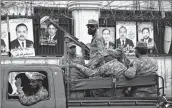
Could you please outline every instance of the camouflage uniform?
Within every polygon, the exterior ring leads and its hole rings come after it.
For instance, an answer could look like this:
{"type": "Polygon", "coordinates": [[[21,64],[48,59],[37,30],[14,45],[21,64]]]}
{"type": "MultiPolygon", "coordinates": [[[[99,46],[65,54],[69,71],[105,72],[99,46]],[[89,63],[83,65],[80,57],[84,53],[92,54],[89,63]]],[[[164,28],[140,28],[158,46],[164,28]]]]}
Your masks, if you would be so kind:
{"type": "MultiPolygon", "coordinates": [[[[125,75],[129,78],[133,78],[137,75],[145,76],[150,75],[156,74],[156,72],[158,69],[157,61],[149,57],[145,56],[142,57],[138,59],[134,60],[133,67],[129,68],[125,73],[125,75]]],[[[133,96],[136,97],[148,97],[157,96],[157,93],[156,86],[151,86],[147,87],[138,87],[134,88],[133,92],[133,96]]]]}
{"type": "MultiPolygon", "coordinates": [[[[70,80],[79,79],[86,78],[87,76],[79,70],[74,67],[70,67],[70,80]]],[[[83,65],[85,64],[85,62],[83,58],[78,56],[77,54],[75,57],[69,57],[69,62],[77,63],[83,65]]],[[[86,92],[80,91],[73,91],[70,93],[70,97],[75,97],[73,98],[80,97],[84,97],[85,93],[86,92]]],[[[62,57],[62,59],[60,61],[60,65],[64,65],[64,57],[62,57]]]]}
{"type": "Polygon", "coordinates": [[[85,73],[89,76],[91,76],[95,74],[96,75],[111,75],[115,76],[121,72],[121,73],[125,70],[127,69],[125,65],[118,61],[116,58],[119,58],[121,54],[120,50],[116,49],[118,50],[114,50],[110,49],[111,50],[107,50],[103,52],[101,56],[98,56],[98,57],[95,62],[96,62],[97,65],[94,68],[86,67],[82,65],[75,63],[73,63],[76,68],[85,73]],[[106,63],[105,64],[104,56],[106,56],[105,52],[107,52],[107,55],[111,55],[113,58],[112,57],[111,61],[109,61],[106,63]]]}
{"type": "Polygon", "coordinates": [[[38,102],[46,99],[48,95],[48,91],[43,87],[42,87],[36,92],[36,94],[31,95],[33,96],[26,96],[23,91],[22,88],[18,88],[17,90],[19,97],[19,101],[24,105],[30,105],[34,104],[38,102]]]}
{"type": "MultiPolygon", "coordinates": [[[[98,64],[100,64],[93,68],[90,67],[90,68],[77,64],[74,63],[74,66],[81,71],[85,73],[86,73],[87,76],[92,76],[92,75],[96,76],[107,77],[111,76],[116,77],[120,76],[127,68],[126,69],[125,65],[118,61],[116,58],[120,58],[124,55],[122,55],[122,51],[119,49],[113,50],[115,49],[108,49],[102,53],[103,57],[102,56],[96,59],[98,64]],[[104,56],[106,56],[105,52],[107,52],[107,55],[110,55],[112,58],[112,60],[106,63],[105,64],[104,56]]],[[[99,96],[103,96],[107,97],[112,96],[123,96],[122,90],[120,89],[121,90],[116,90],[116,92],[121,92],[116,94],[115,95],[114,89],[100,89],[96,90],[92,90],[93,93],[95,97],[99,96]]]]}
{"type": "Polygon", "coordinates": [[[92,59],[90,59],[88,64],[86,64],[86,68],[87,67],[94,70],[95,69],[103,65],[104,63],[105,65],[105,62],[103,54],[100,54],[98,55],[92,59]]]}
{"type": "MultiPolygon", "coordinates": [[[[48,94],[48,91],[42,86],[44,85],[40,86],[40,87],[37,91],[36,93],[32,91],[31,91],[30,95],[24,93],[23,89],[22,91],[21,83],[21,79],[19,78],[18,80],[18,77],[15,83],[16,85],[19,98],[19,100],[21,103],[21,104],[29,106],[30,105],[34,104],[47,98],[48,94]]],[[[26,76],[31,80],[39,81],[37,80],[45,81],[43,80],[47,77],[43,74],[38,72],[33,72],[29,74],[26,74],[26,76]]],[[[31,85],[34,83],[30,83],[31,85]]]]}
{"type": "Polygon", "coordinates": [[[90,52],[90,59],[94,58],[95,57],[100,54],[102,54],[105,48],[105,41],[103,37],[101,36],[94,36],[92,40],[91,39],[90,52]]]}
{"type": "MultiPolygon", "coordinates": [[[[79,75],[81,75],[81,74],[79,70],[73,67],[70,68],[71,75],[71,79],[79,79],[84,77],[79,75]]],[[[77,55],[74,57],[69,57],[69,62],[71,62],[83,65],[85,64],[85,62],[83,58],[77,55]]],[[[64,57],[62,57],[59,64],[62,65],[66,64],[64,62],[64,57]]]]}
{"type": "MultiPolygon", "coordinates": [[[[77,69],[79,69],[79,70],[84,72],[89,76],[93,75],[93,74],[97,76],[107,77],[111,76],[116,77],[120,76],[123,72],[127,69],[124,64],[123,64],[117,60],[116,59],[112,59],[114,60],[108,62],[101,66],[93,70],[84,66],[78,64],[74,64],[77,69]]],[[[117,89],[115,92],[114,88],[110,89],[104,89],[92,90],[92,93],[94,97],[110,97],[114,96],[117,97],[115,96],[120,97],[124,97],[123,89],[117,89]]]]}
{"type": "Polygon", "coordinates": [[[87,66],[91,68],[92,69],[94,69],[102,65],[103,63],[104,65],[104,61],[101,61],[102,55],[104,51],[105,47],[105,41],[103,37],[98,36],[94,36],[91,42],[90,49],[90,58],[89,62],[87,66]]]}

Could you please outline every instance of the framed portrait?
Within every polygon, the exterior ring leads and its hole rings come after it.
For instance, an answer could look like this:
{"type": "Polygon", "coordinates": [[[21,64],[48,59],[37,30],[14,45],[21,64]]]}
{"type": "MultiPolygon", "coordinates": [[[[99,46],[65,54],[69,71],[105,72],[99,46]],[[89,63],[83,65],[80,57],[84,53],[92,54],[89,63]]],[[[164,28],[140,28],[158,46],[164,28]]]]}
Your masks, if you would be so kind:
{"type": "Polygon", "coordinates": [[[128,55],[132,55],[136,54],[133,52],[135,52],[134,48],[136,44],[136,36],[137,38],[136,31],[136,22],[131,22],[121,21],[117,21],[116,24],[116,46],[117,48],[121,47],[126,51],[124,52],[128,55]]]}
{"type": "Polygon", "coordinates": [[[10,38],[10,48],[11,56],[14,57],[20,57],[31,56],[35,56],[34,42],[33,33],[33,24],[32,19],[24,18],[19,18],[17,19],[10,19],[9,22],[10,38]]]}
{"type": "Polygon", "coordinates": [[[148,49],[150,49],[154,48],[154,34],[153,23],[151,22],[139,22],[137,23],[138,27],[138,41],[142,41],[147,43],[148,49]]]}
{"type": "Polygon", "coordinates": [[[114,48],[115,46],[115,27],[100,27],[99,30],[99,32],[101,35],[105,40],[105,47],[108,48],[114,48]]]}
{"type": "Polygon", "coordinates": [[[1,55],[6,56],[8,56],[9,50],[9,41],[8,32],[7,21],[5,20],[3,21],[1,21],[1,55]]]}
{"type": "Polygon", "coordinates": [[[58,29],[55,24],[59,24],[58,23],[59,20],[57,19],[53,19],[48,16],[45,16],[41,18],[40,21],[40,29],[41,33],[40,40],[40,45],[48,45],[53,46],[57,45],[58,37],[58,29]],[[50,20],[52,21],[54,22],[50,22],[50,20]]]}
{"type": "MultiPolygon", "coordinates": [[[[39,34],[35,39],[38,40],[38,43],[34,43],[36,44],[35,46],[37,50],[36,49],[36,54],[43,56],[56,56],[60,57],[64,55],[64,41],[65,32],[66,32],[69,32],[67,33],[72,34],[72,28],[73,28],[72,24],[71,24],[73,20],[68,18],[67,18],[61,14],[59,14],[59,8],[51,7],[34,7],[34,15],[38,17],[39,21],[37,19],[36,23],[39,23],[39,34]],[[64,29],[65,31],[64,33],[64,29]]],[[[64,11],[63,9],[62,12],[64,11]]]]}

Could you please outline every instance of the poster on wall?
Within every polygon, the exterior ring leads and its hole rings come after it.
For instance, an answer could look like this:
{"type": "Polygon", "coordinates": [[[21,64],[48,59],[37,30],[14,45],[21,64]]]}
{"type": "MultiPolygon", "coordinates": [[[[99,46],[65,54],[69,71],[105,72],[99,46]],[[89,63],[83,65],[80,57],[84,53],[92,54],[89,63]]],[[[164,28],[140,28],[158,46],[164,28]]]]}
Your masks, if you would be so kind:
{"type": "Polygon", "coordinates": [[[132,55],[136,54],[133,52],[135,52],[134,48],[136,44],[136,22],[129,22],[121,21],[117,21],[116,24],[116,44],[118,49],[119,47],[123,48],[127,56],[128,55],[132,55]]]}
{"type": "Polygon", "coordinates": [[[100,27],[99,30],[99,32],[101,35],[105,40],[105,48],[114,48],[115,46],[115,28],[113,27],[100,27]]]}
{"type": "Polygon", "coordinates": [[[6,56],[8,55],[9,49],[9,45],[8,36],[8,32],[7,21],[3,20],[5,21],[1,21],[1,55],[6,56]]]}
{"type": "Polygon", "coordinates": [[[31,56],[35,56],[34,42],[33,35],[33,24],[32,19],[23,18],[19,18],[17,19],[10,19],[9,21],[10,37],[10,48],[11,56],[14,57],[22,57],[31,56]]]}
{"type": "Polygon", "coordinates": [[[59,20],[57,19],[53,19],[48,16],[43,16],[45,17],[42,17],[40,21],[41,29],[40,44],[40,45],[44,45],[55,46],[57,44],[58,38],[58,32],[57,34],[58,30],[58,29],[55,24],[57,24],[59,20]],[[52,21],[54,22],[51,22],[52,21]]]}
{"type": "Polygon", "coordinates": [[[153,23],[151,22],[139,22],[137,23],[138,25],[138,39],[139,41],[143,41],[143,42],[147,43],[148,50],[149,49],[153,49],[154,47],[154,36],[153,31],[154,33],[153,27],[153,23]]]}

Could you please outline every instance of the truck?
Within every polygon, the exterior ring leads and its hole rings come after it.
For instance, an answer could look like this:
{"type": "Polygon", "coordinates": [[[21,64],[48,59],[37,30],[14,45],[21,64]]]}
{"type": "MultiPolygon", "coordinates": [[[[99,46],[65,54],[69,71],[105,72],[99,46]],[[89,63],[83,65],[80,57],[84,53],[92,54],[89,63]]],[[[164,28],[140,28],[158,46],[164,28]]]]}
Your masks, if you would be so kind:
{"type": "MultiPolygon", "coordinates": [[[[88,108],[86,107],[93,108],[158,108],[157,106],[159,104],[165,103],[165,105],[169,107],[166,108],[171,108],[170,104],[169,104],[171,100],[161,100],[164,99],[159,97],[145,98],[141,98],[123,97],[119,98],[101,97],[90,97],[74,98],[70,98],[67,93],[70,93],[70,90],[79,90],[107,88],[115,87],[116,88],[121,87],[125,87],[129,85],[132,86],[141,86],[158,84],[158,79],[162,79],[161,78],[157,76],[141,77],[136,78],[124,84],[119,81],[114,81],[114,79],[112,78],[102,78],[82,79],[76,80],[73,86],[74,87],[72,87],[68,89],[67,86],[65,79],[64,72],[61,68],[55,65],[16,65],[11,64],[7,65],[2,65],[1,68],[1,108],[88,108]],[[22,105],[18,100],[18,96],[14,94],[12,95],[8,94],[9,88],[8,84],[11,74],[14,73],[25,73],[40,72],[45,74],[47,78],[45,82],[46,86],[45,87],[48,91],[48,97],[44,100],[32,105],[28,106],[22,105]],[[132,83],[137,81],[148,81],[142,84],[138,83],[132,83]]],[[[161,89],[158,86],[158,90],[162,89],[163,91],[163,85],[161,89]]],[[[164,107],[159,107],[159,108],[163,108],[164,107]]]]}

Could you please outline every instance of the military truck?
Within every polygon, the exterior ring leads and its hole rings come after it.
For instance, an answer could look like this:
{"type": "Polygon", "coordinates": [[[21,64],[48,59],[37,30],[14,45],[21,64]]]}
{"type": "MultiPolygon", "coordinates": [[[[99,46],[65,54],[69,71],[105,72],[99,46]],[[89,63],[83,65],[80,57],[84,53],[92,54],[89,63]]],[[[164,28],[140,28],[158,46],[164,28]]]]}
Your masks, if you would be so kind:
{"type": "MultiPolygon", "coordinates": [[[[2,65],[1,68],[1,108],[88,108],[86,107],[95,108],[158,108],[156,105],[165,104],[169,108],[172,106],[169,106],[170,101],[164,100],[165,98],[160,98],[159,96],[150,98],[137,98],[127,97],[129,98],[124,97],[120,98],[100,97],[90,97],[74,98],[70,98],[68,92],[69,94],[71,90],[73,91],[91,89],[110,88],[114,87],[115,88],[133,86],[159,85],[158,84],[158,80],[163,78],[158,76],[138,77],[130,81],[123,83],[119,81],[112,78],[101,78],[83,79],[77,80],[75,81],[73,86],[69,86],[72,88],[67,88],[67,80],[65,80],[65,76],[64,72],[61,68],[56,65],[15,65],[11,64],[13,65],[8,64],[10,65],[2,65]],[[13,73],[20,73],[39,72],[43,73],[47,77],[44,83],[46,88],[48,92],[48,97],[44,100],[30,106],[26,106],[21,104],[18,99],[18,96],[15,94],[9,94],[9,89],[8,82],[11,77],[12,72],[13,73]],[[143,83],[135,83],[133,82],[138,82],[138,81],[143,83]]],[[[160,87],[162,88],[158,87],[157,90],[162,90],[162,96],[163,94],[164,86],[160,87]]],[[[162,107],[158,107],[160,108],[164,108],[162,107]]]]}

